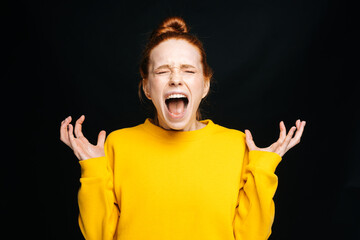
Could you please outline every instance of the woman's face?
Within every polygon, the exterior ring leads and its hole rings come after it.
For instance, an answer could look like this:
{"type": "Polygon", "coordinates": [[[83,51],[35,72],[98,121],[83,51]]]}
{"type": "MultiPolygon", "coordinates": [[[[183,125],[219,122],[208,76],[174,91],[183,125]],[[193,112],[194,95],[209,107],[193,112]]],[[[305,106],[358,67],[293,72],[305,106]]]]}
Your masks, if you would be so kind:
{"type": "Polygon", "coordinates": [[[203,67],[201,61],[201,56],[198,49],[193,45],[184,40],[176,39],[169,39],[161,43],[151,51],[149,59],[149,70],[148,79],[144,79],[143,87],[146,97],[152,101],[156,109],[160,126],[166,129],[189,131],[198,129],[199,124],[196,120],[196,113],[202,99],[207,95],[209,88],[209,81],[205,81],[203,73],[203,67]]]}

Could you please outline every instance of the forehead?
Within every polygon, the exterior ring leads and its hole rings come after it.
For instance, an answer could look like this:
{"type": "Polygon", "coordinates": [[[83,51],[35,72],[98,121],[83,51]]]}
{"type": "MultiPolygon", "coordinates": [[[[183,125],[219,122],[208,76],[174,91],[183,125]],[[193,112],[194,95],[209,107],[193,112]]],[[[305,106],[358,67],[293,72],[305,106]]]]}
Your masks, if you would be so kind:
{"type": "Polygon", "coordinates": [[[179,66],[182,64],[188,64],[197,67],[201,68],[201,57],[198,49],[193,45],[189,43],[185,40],[179,39],[170,39],[162,42],[151,51],[150,56],[150,66],[153,68],[166,64],[173,66],[179,66]]]}

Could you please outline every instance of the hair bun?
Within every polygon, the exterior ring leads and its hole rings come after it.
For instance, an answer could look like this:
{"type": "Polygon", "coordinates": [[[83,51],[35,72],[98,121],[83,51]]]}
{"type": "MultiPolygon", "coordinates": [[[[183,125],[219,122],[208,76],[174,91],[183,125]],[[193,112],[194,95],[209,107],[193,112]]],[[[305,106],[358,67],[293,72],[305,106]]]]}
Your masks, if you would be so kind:
{"type": "Polygon", "coordinates": [[[158,36],[165,33],[169,32],[184,33],[188,33],[188,27],[185,22],[181,17],[168,17],[160,24],[158,28],[154,31],[153,36],[158,36]]]}

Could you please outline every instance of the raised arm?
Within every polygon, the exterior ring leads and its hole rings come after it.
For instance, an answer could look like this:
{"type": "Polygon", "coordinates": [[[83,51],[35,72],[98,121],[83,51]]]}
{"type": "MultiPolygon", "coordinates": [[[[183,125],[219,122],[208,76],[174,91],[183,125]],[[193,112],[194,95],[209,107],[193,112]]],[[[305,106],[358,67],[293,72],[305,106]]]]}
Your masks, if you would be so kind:
{"type": "Polygon", "coordinates": [[[78,159],[81,167],[81,179],[80,177],[81,186],[78,193],[79,217],[79,225],[82,233],[87,240],[99,240],[97,239],[108,240],[113,239],[116,232],[117,223],[120,215],[119,204],[116,199],[114,191],[112,165],[114,158],[112,148],[105,139],[106,134],[105,131],[101,131],[98,136],[98,140],[96,145],[91,144],[84,136],[82,132],[82,125],[86,117],[83,115],[75,122],[75,137],[73,133],[73,127],[70,123],[71,117],[66,118],[61,124],[60,131],[60,137],[61,141],[71,148],[78,159]]]}
{"type": "Polygon", "coordinates": [[[266,148],[260,148],[256,146],[249,130],[246,130],[246,141],[249,151],[246,152],[244,156],[243,171],[241,179],[241,186],[239,191],[238,202],[234,223],[234,234],[236,240],[246,239],[257,240],[265,240],[270,236],[275,212],[275,207],[273,199],[278,183],[278,179],[274,172],[282,157],[287,151],[300,142],[301,137],[305,126],[305,121],[297,120],[296,127],[292,127],[287,135],[285,126],[283,122],[280,123],[280,135],[278,140],[270,146],[266,148]],[[296,129],[298,130],[293,138],[293,136],[296,129]]]}

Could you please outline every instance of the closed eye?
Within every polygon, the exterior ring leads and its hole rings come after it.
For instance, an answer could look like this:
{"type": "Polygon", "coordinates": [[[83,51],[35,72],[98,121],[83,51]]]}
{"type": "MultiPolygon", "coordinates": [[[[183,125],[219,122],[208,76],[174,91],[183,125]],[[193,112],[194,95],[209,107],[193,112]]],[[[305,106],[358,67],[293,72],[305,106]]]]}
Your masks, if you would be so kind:
{"type": "Polygon", "coordinates": [[[194,71],[188,70],[184,71],[187,73],[191,73],[194,74],[196,72],[194,71]]]}
{"type": "Polygon", "coordinates": [[[161,72],[156,72],[156,74],[164,74],[170,72],[168,71],[159,71],[161,72]]]}

